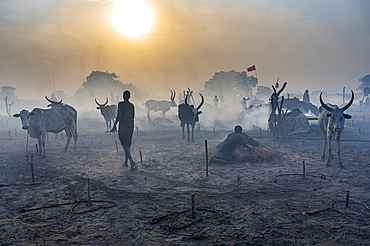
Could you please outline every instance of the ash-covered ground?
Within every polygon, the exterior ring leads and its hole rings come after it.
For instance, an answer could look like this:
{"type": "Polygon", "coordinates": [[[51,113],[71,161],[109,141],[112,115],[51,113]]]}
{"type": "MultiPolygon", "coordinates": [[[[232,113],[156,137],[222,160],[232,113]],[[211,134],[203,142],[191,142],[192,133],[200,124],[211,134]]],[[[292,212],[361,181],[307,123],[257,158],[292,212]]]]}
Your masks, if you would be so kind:
{"type": "Polygon", "coordinates": [[[369,225],[370,187],[370,130],[369,121],[363,121],[362,113],[352,120],[347,120],[341,148],[342,159],[345,169],[341,169],[335,164],[336,154],[332,167],[326,167],[320,157],[322,149],[321,134],[309,138],[287,139],[270,139],[268,132],[257,130],[245,132],[261,143],[281,152],[285,159],[268,162],[210,166],[208,178],[206,174],[204,143],[207,139],[209,149],[218,145],[232,130],[203,130],[195,133],[195,144],[181,140],[181,129],[175,118],[172,125],[149,125],[144,117],[136,119],[138,129],[134,132],[132,153],[138,167],[135,171],[123,166],[124,153],[116,134],[106,133],[104,118],[82,117],[78,118],[78,133],[77,152],[72,152],[72,142],[67,153],[62,153],[66,140],[66,136],[49,134],[49,141],[46,145],[46,159],[36,155],[35,139],[29,138],[27,152],[33,154],[34,183],[31,174],[31,156],[26,157],[26,131],[21,130],[20,120],[3,117],[0,138],[0,245],[370,245],[369,225]],[[192,219],[191,208],[191,194],[195,194],[196,219],[192,219]],[[349,191],[349,205],[345,209],[345,199],[349,191]],[[305,164],[306,177],[302,176],[303,160],[305,164]],[[91,204],[87,203],[89,193],[91,204]]]}

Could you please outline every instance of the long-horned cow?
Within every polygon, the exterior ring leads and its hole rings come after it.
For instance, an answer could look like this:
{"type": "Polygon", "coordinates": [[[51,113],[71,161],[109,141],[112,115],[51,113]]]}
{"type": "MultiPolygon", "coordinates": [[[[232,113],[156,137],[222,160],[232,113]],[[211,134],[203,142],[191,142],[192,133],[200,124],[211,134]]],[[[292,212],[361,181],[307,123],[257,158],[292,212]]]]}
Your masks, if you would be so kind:
{"type": "Polygon", "coordinates": [[[326,146],[328,146],[328,157],[326,162],[326,166],[330,166],[330,162],[332,158],[332,152],[331,139],[334,138],[336,142],[337,161],[339,166],[344,169],[340,156],[340,146],[341,134],[344,128],[345,119],[350,119],[351,116],[343,112],[348,109],[352,104],[354,99],[354,94],[352,90],[352,95],[351,100],[344,107],[340,108],[337,105],[325,104],[322,99],[322,92],[319,97],[321,105],[319,111],[318,124],[322,131],[323,143],[323,150],[322,154],[321,159],[325,159],[326,146]]]}
{"type": "Polygon", "coordinates": [[[103,115],[105,122],[106,120],[107,133],[111,127],[111,121],[115,122],[114,121],[117,116],[117,113],[118,109],[117,105],[107,105],[108,101],[108,98],[106,98],[106,102],[103,104],[99,104],[95,98],[95,100],[96,104],[100,107],[97,107],[97,109],[100,110],[102,116],[103,115]]]}
{"type": "Polygon", "coordinates": [[[182,132],[182,139],[185,139],[185,135],[184,131],[185,123],[187,126],[187,132],[188,130],[187,140],[189,143],[190,132],[189,125],[193,126],[192,127],[192,142],[194,142],[194,133],[195,123],[199,121],[199,114],[203,113],[199,110],[204,102],[204,98],[201,93],[200,95],[202,100],[198,107],[195,108],[194,105],[189,105],[187,101],[188,101],[188,93],[185,98],[185,102],[184,103],[179,105],[178,108],[178,116],[181,122],[182,132]]]}
{"type": "Polygon", "coordinates": [[[67,142],[63,151],[66,152],[73,135],[74,143],[74,151],[76,151],[77,131],[75,117],[71,115],[71,113],[67,107],[63,106],[61,107],[57,107],[50,109],[43,109],[35,108],[30,112],[24,109],[19,113],[12,115],[17,118],[21,117],[22,129],[27,130],[28,134],[32,137],[38,139],[38,143],[40,147],[39,155],[45,156],[45,144],[46,136],[47,132],[58,133],[64,130],[66,134],[67,138],[67,142]]]}
{"type": "Polygon", "coordinates": [[[165,113],[170,110],[171,107],[177,107],[177,105],[174,100],[175,100],[176,93],[175,90],[170,90],[171,92],[171,101],[164,100],[160,101],[154,100],[148,100],[145,102],[145,106],[149,122],[151,122],[150,115],[150,111],[152,111],[152,110],[156,112],[158,111],[162,111],[163,117],[165,117],[165,113]]]}

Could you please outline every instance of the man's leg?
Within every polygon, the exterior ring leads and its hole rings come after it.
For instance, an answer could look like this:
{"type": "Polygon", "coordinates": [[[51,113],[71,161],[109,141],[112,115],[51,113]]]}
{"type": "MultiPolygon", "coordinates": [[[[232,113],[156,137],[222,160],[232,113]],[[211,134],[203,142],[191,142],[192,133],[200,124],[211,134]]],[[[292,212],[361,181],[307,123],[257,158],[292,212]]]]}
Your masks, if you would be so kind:
{"type": "Polygon", "coordinates": [[[127,159],[131,160],[130,161],[131,167],[134,167],[135,165],[135,163],[132,158],[130,151],[130,147],[126,145],[123,146],[125,153],[126,162],[127,164],[127,159]]]}

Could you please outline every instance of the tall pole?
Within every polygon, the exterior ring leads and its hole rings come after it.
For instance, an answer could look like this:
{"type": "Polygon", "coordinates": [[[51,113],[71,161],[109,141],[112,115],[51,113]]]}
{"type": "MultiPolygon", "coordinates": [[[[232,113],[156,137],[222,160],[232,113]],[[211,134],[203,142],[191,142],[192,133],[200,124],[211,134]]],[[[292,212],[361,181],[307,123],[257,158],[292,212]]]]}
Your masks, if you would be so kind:
{"type": "Polygon", "coordinates": [[[345,87],[343,87],[343,104],[345,104],[345,87]]]}
{"type": "Polygon", "coordinates": [[[55,93],[55,82],[54,69],[53,72],[53,76],[54,90],[54,95],[55,93]]]}
{"type": "MultiPolygon", "coordinates": [[[[258,79],[257,74],[257,70],[255,67],[255,72],[257,84],[256,87],[257,88],[256,93],[257,99],[259,99],[259,97],[258,93],[259,95],[258,90],[258,79]]],[[[250,99],[253,100],[253,98],[250,99]]]]}

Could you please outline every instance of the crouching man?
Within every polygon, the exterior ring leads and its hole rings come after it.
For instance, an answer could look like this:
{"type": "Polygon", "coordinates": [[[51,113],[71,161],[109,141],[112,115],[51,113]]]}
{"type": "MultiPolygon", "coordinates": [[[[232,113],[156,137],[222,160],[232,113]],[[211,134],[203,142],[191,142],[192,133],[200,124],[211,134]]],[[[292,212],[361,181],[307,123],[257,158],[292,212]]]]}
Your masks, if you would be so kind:
{"type": "Polygon", "coordinates": [[[232,153],[234,149],[235,149],[237,145],[241,145],[247,148],[251,148],[251,146],[246,143],[242,134],[242,128],[240,125],[236,125],[234,129],[235,132],[229,134],[220,147],[220,151],[222,155],[222,157],[216,155],[212,157],[211,156],[210,163],[231,164],[233,160],[233,156],[232,153]]]}

